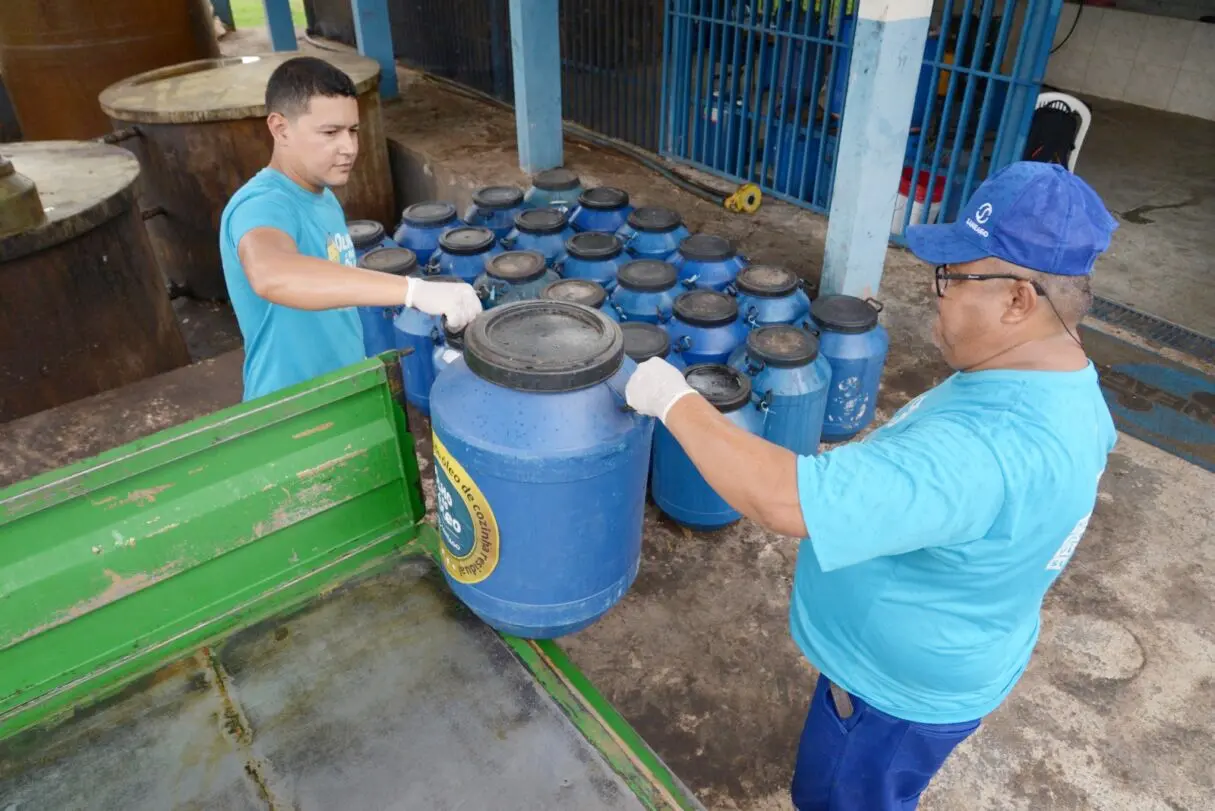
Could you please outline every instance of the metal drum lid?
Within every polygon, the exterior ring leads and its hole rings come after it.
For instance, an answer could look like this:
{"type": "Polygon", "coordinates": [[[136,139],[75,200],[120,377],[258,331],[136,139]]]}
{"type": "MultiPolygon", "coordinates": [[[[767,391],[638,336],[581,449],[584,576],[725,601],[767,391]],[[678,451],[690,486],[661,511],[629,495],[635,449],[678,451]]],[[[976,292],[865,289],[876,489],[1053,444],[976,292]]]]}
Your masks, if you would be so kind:
{"type": "Polygon", "coordinates": [[[749,379],[740,371],[722,364],[697,364],[687,368],[684,374],[686,382],[722,413],[726,413],[737,410],[747,404],[750,400],[752,389],[749,379]]]}
{"type": "Polygon", "coordinates": [[[548,234],[559,233],[566,228],[568,221],[566,214],[562,211],[554,208],[525,209],[514,216],[515,227],[520,231],[535,234],[548,234]]]}
{"type": "Polygon", "coordinates": [[[487,259],[485,266],[486,273],[491,277],[514,283],[525,283],[541,277],[546,272],[546,261],[544,256],[536,251],[525,250],[521,251],[507,251],[487,259]]]}
{"type": "Polygon", "coordinates": [[[414,203],[403,210],[402,217],[407,224],[419,227],[434,227],[454,221],[456,217],[456,209],[451,203],[440,201],[414,203]]]}
{"type": "Polygon", "coordinates": [[[532,183],[535,188],[547,191],[566,191],[576,189],[580,184],[580,180],[576,173],[566,168],[556,168],[537,173],[532,179],[532,183]]]}
{"type": "Polygon", "coordinates": [[[465,330],[465,360],[470,370],[483,379],[495,384],[520,391],[558,393],[587,388],[607,380],[619,370],[624,358],[624,339],[619,327],[601,312],[566,302],[543,300],[528,300],[498,307],[478,317],[465,330]]]}
{"type": "Polygon", "coordinates": [[[488,186],[476,190],[472,196],[473,203],[478,207],[484,209],[507,209],[517,207],[523,203],[524,191],[514,186],[488,186]]]}
{"type": "Polygon", "coordinates": [[[786,268],[770,265],[753,265],[741,270],[734,283],[739,292],[755,296],[773,298],[786,296],[794,292],[798,286],[798,278],[794,272],[786,268]]]}
{"type": "Polygon", "coordinates": [[[580,259],[597,260],[603,260],[615,258],[623,251],[623,241],[614,234],[595,232],[585,232],[574,235],[566,241],[566,249],[570,255],[580,259]]]}
{"type": "Polygon", "coordinates": [[[473,255],[481,253],[491,248],[496,240],[494,234],[490,229],[476,226],[458,226],[443,233],[439,238],[439,246],[446,253],[456,255],[473,255]]]}
{"type": "Polygon", "coordinates": [[[856,297],[844,295],[825,295],[815,300],[811,307],[811,316],[823,329],[846,334],[860,334],[872,329],[878,324],[878,315],[881,308],[880,304],[856,297]]]}
{"type": "Polygon", "coordinates": [[[735,249],[728,240],[720,236],[704,234],[694,234],[681,241],[678,250],[681,255],[690,260],[701,261],[724,261],[736,256],[735,249]]]}
{"type": "Polygon", "coordinates": [[[367,252],[358,263],[362,268],[400,275],[406,275],[414,272],[417,268],[417,261],[415,253],[407,248],[393,247],[380,247],[367,252]]]}
{"type": "Polygon", "coordinates": [[[382,241],[386,233],[383,225],[372,220],[353,220],[347,222],[347,230],[356,249],[368,248],[382,241]]]}
{"type": "Polygon", "coordinates": [[[735,299],[726,294],[710,290],[694,290],[677,296],[673,306],[674,315],[680,320],[691,325],[709,327],[723,326],[733,323],[738,318],[738,307],[735,299]]]}
{"type": "Polygon", "coordinates": [[[627,192],[619,188],[607,186],[601,186],[586,190],[579,197],[578,203],[587,209],[598,210],[613,210],[622,208],[628,205],[630,199],[627,192]]]}
{"type": "Polygon", "coordinates": [[[780,324],[757,327],[749,334],[746,341],[747,352],[754,359],[776,368],[795,368],[807,365],[817,358],[819,350],[817,337],[805,329],[796,326],[780,324]]]}
{"type": "Polygon", "coordinates": [[[668,333],[657,325],[641,322],[626,322],[620,325],[624,338],[624,350],[627,355],[638,364],[655,357],[665,358],[670,350],[670,339],[668,333]]]}
{"type": "Polygon", "coordinates": [[[650,232],[668,232],[676,230],[683,224],[681,216],[673,210],[663,207],[640,207],[631,212],[627,219],[627,223],[636,230],[650,232]]]}
{"type": "Polygon", "coordinates": [[[541,299],[556,301],[565,301],[597,309],[603,305],[606,299],[606,292],[603,287],[594,281],[583,279],[563,279],[551,283],[544,288],[540,295],[541,299]]]}
{"type": "Polygon", "coordinates": [[[678,274],[675,266],[660,260],[635,260],[624,265],[618,270],[617,283],[620,287],[640,292],[660,292],[669,290],[677,284],[678,274]]]}

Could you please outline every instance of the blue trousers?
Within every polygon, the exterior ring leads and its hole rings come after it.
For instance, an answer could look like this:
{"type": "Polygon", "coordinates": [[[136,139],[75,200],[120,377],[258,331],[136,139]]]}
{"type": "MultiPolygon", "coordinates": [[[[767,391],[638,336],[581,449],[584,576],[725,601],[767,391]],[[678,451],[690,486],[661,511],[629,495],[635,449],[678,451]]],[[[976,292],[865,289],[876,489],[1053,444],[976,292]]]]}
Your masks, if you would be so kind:
{"type": "Polygon", "coordinates": [[[874,708],[852,695],[852,714],[844,718],[832,697],[829,680],[819,676],[799,746],[791,793],[797,811],[914,811],[921,794],[954,748],[978,728],[979,720],[954,724],[924,724],[900,720],[874,708]]]}

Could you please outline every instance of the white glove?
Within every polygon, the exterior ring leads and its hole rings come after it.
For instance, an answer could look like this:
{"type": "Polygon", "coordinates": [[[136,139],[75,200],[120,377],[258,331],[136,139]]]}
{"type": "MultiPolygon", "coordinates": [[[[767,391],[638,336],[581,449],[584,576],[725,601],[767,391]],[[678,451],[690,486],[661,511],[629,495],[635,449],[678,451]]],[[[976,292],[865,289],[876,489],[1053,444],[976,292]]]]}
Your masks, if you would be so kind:
{"type": "Polygon", "coordinates": [[[639,365],[628,381],[626,387],[626,400],[629,406],[642,415],[655,417],[664,422],[672,406],[684,396],[695,393],[694,389],[688,385],[682,372],[662,358],[652,358],[639,365]]]}
{"type": "Polygon", "coordinates": [[[429,315],[446,317],[447,323],[454,332],[463,328],[482,312],[482,303],[472,286],[466,283],[443,283],[427,281],[416,277],[409,277],[404,305],[429,315]]]}

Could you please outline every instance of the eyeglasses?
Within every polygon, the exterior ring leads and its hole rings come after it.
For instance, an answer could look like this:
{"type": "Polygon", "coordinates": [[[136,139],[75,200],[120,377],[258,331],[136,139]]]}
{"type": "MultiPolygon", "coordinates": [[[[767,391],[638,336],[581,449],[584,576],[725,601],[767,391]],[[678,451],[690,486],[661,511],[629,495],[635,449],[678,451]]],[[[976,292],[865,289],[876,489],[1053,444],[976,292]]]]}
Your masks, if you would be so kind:
{"type": "Polygon", "coordinates": [[[1044,288],[1036,281],[1012,274],[974,274],[952,273],[947,272],[949,265],[937,265],[935,269],[935,289],[938,297],[943,297],[950,281],[979,281],[997,279],[1001,279],[1023,281],[1031,284],[1036,293],[1050,301],[1044,288]]]}

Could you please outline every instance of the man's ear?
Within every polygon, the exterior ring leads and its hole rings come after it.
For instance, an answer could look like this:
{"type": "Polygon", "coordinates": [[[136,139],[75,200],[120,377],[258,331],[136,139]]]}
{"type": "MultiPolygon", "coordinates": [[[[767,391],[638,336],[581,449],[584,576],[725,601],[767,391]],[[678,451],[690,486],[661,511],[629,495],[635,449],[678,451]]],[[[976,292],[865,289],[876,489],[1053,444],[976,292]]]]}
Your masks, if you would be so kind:
{"type": "Polygon", "coordinates": [[[1040,298],[1031,282],[1027,281],[1017,281],[1012,283],[1011,287],[1008,293],[1009,298],[1002,321],[1011,324],[1018,324],[1024,322],[1033,315],[1040,303],[1040,298]]]}
{"type": "Polygon", "coordinates": [[[267,117],[267,126],[272,136],[276,142],[281,142],[287,138],[289,126],[289,121],[285,116],[278,112],[272,112],[267,117]]]}

